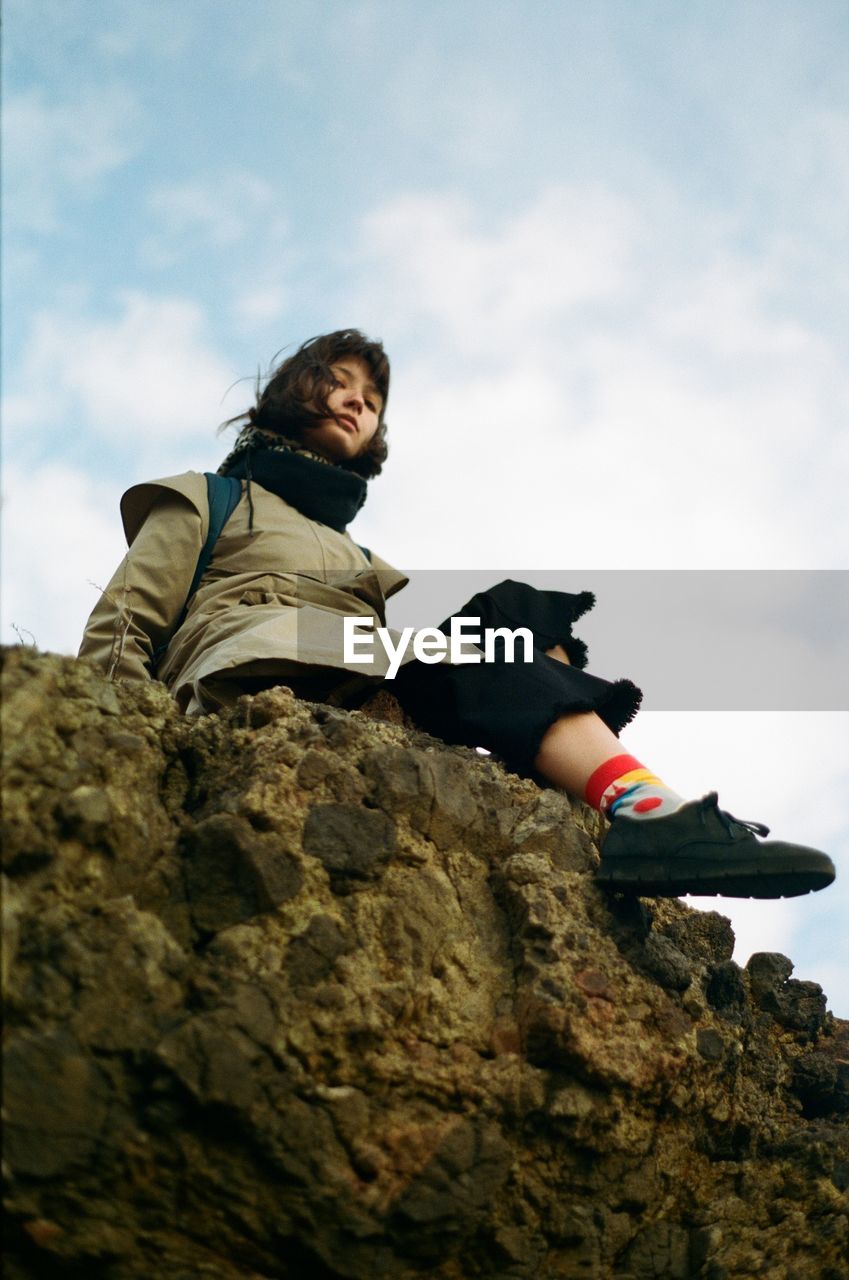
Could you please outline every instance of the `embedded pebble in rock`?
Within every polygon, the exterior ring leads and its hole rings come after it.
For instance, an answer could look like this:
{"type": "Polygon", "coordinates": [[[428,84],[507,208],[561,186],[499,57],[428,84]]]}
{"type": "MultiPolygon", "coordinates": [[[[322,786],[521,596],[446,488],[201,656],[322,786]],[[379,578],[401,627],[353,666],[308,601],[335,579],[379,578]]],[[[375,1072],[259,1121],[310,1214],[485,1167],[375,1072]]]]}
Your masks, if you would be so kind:
{"type": "Polygon", "coordinates": [[[245,699],[222,716],[182,719],[161,685],[111,685],[84,664],[19,648],[4,654],[4,887],[6,1274],[12,1280],[89,1276],[101,1280],[415,1280],[544,1280],[703,1277],[707,1280],[839,1280],[847,1274],[849,1025],[830,1016],[818,985],[794,977],[786,957],[760,954],[739,968],[727,918],[678,903],[605,896],[592,882],[602,821],[577,801],[507,773],[495,759],[443,745],[411,726],[385,690],[358,713],[302,702],[283,687],[245,699]]]}

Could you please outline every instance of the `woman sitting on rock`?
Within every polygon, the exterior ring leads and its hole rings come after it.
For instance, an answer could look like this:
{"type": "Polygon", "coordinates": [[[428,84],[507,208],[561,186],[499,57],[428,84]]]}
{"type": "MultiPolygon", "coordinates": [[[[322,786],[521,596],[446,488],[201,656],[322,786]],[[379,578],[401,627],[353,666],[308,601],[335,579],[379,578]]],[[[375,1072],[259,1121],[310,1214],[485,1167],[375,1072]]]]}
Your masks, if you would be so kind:
{"type": "MultiPolygon", "coordinates": [[[[343,619],[356,617],[364,627],[385,625],[385,600],[408,580],[375,554],[356,545],[347,530],[387,456],[385,417],[390,366],[382,345],[351,329],[312,338],[277,368],[249,411],[234,447],[214,478],[191,472],[132,487],[121,500],[129,551],[88,621],[80,653],[115,678],[164,680],[184,712],[197,715],[232,704],[239,695],[283,683],[303,697],[355,707],[389,671],[376,645],[370,660],[345,655],[343,619]],[[235,507],[210,546],[210,497],[220,485],[232,491],[235,507]]],[[[569,595],[508,581],[477,595],[453,616],[480,619],[481,628],[527,628],[534,638],[529,661],[507,661],[504,640],[495,645],[488,662],[427,661],[408,654],[391,688],[418,725],[447,741],[490,749],[516,772],[537,775],[591,804],[610,819],[597,880],[609,888],[649,895],[713,894],[765,898],[797,895],[826,887],[834,878],[833,862],[819,850],[782,842],[760,842],[768,828],[735,819],[718,807],[716,793],[687,803],[622,747],[616,735],[637,711],[642,693],[628,680],[609,682],[585,671],[586,649],[572,634],[572,624],[593,605],[592,594],[569,595]]]]}

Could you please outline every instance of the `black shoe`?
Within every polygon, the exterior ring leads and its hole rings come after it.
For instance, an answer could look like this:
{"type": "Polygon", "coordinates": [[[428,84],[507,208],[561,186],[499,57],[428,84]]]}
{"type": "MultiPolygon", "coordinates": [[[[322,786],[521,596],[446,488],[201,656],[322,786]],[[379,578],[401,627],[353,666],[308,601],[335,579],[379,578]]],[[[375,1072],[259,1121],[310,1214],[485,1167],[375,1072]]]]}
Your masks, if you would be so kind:
{"type": "Polygon", "coordinates": [[[713,791],[700,800],[689,802],[667,816],[651,819],[615,818],[602,844],[602,858],[595,880],[605,888],[648,896],[676,897],[685,894],[762,898],[792,897],[825,888],[835,879],[835,868],[829,856],[813,848],[779,841],[760,843],[755,837],[770,834],[763,824],[739,821],[718,807],[717,794],[713,791]]]}

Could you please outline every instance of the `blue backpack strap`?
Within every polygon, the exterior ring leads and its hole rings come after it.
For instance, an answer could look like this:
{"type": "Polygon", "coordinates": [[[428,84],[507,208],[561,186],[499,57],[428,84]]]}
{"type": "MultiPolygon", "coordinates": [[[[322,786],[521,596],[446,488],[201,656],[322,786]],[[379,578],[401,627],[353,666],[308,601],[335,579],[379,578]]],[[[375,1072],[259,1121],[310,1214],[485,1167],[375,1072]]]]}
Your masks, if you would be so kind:
{"type": "Polygon", "coordinates": [[[209,524],[207,536],[200,554],[180,622],[185,618],[190,600],[195,593],[208,566],[220,533],[241,498],[241,481],[234,477],[205,472],[209,510],[209,524]]]}
{"type": "MultiPolygon", "coordinates": [[[[240,480],[235,477],[206,472],[209,521],[207,536],[199,556],[187,597],[177,622],[171,633],[175,633],[185,620],[191,600],[197,590],[211,559],[218,538],[224,526],[240,500],[242,490],[240,480]]],[[[154,652],[151,666],[154,674],[170,640],[170,638],[154,652]]]]}
{"type": "Polygon", "coordinates": [[[372,555],[370,549],[361,545],[362,544],[356,544],[370,562],[372,561],[372,555]]]}

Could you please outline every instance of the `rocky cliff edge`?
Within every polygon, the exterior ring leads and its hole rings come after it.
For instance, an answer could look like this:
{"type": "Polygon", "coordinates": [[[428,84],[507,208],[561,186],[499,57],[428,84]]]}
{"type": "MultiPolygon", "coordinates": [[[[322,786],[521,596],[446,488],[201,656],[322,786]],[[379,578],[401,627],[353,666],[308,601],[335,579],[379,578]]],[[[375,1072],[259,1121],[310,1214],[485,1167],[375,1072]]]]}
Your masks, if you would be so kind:
{"type": "Polygon", "coordinates": [[[4,679],[5,1152],[8,1237],[6,1267],[10,1279],[84,1276],[88,1280],[399,1280],[478,1277],[846,1280],[849,1165],[849,1024],[833,1019],[817,984],[792,979],[789,959],[764,953],[737,967],[729,921],[682,904],[608,897],[592,884],[599,820],[592,811],[504,771],[497,762],[366,714],[298,701],[285,688],[244,699],[231,714],[183,720],[161,686],[115,686],[78,661],[7,650],[4,679]]]}

